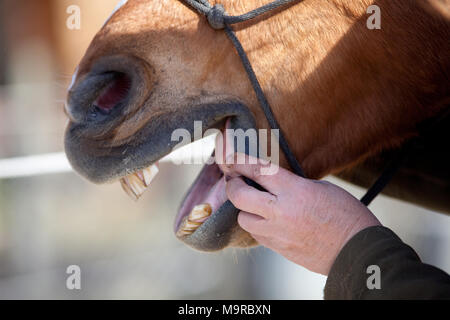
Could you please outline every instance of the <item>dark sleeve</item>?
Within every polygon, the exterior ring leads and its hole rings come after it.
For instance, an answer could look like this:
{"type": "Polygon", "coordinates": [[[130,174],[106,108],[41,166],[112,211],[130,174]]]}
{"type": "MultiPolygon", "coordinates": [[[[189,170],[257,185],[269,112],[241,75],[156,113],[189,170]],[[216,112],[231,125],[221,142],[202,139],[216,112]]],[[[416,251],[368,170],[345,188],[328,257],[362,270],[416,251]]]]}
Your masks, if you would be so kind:
{"type": "Polygon", "coordinates": [[[389,229],[381,226],[375,226],[362,230],[347,243],[338,255],[332,267],[327,280],[324,292],[325,299],[450,299],[450,276],[442,270],[422,262],[414,250],[403,242],[396,234],[389,229]],[[374,279],[375,273],[372,267],[367,270],[369,266],[379,266],[379,289],[374,288],[374,279]],[[368,289],[368,279],[372,288],[368,289]]]}

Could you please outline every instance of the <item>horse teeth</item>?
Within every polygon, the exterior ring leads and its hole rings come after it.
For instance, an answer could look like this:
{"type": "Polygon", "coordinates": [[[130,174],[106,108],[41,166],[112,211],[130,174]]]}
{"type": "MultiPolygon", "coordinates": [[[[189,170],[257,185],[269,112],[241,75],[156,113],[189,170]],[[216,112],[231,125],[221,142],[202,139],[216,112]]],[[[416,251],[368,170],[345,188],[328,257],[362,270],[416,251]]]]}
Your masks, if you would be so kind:
{"type": "Polygon", "coordinates": [[[193,222],[191,221],[187,218],[185,218],[176,234],[179,236],[183,236],[191,234],[197,230],[198,228],[202,223],[193,222]]]}
{"type": "Polygon", "coordinates": [[[144,181],[136,174],[132,174],[134,175],[130,175],[127,177],[130,187],[137,196],[140,197],[146,189],[146,187],[144,181]]]}
{"type": "Polygon", "coordinates": [[[153,165],[145,169],[136,171],[136,172],[120,179],[120,182],[125,192],[134,200],[138,200],[145,191],[159,171],[156,165],[153,165]]]}
{"type": "Polygon", "coordinates": [[[184,236],[189,235],[196,231],[211,214],[212,210],[211,205],[207,203],[201,204],[194,207],[189,215],[183,221],[180,227],[177,232],[177,236],[184,236]]]}
{"type": "Polygon", "coordinates": [[[120,182],[123,189],[127,194],[129,196],[134,200],[137,201],[138,199],[138,198],[134,192],[133,192],[128,183],[126,179],[127,179],[126,177],[121,179],[120,178],[120,182]]]}
{"type": "Polygon", "coordinates": [[[188,218],[190,221],[195,222],[204,222],[208,216],[209,217],[211,215],[212,211],[211,205],[207,203],[203,204],[201,204],[194,207],[191,212],[188,218]]]}
{"type": "Polygon", "coordinates": [[[142,170],[143,175],[146,186],[149,186],[151,182],[155,177],[158,174],[159,170],[156,164],[151,166],[142,170]]]}

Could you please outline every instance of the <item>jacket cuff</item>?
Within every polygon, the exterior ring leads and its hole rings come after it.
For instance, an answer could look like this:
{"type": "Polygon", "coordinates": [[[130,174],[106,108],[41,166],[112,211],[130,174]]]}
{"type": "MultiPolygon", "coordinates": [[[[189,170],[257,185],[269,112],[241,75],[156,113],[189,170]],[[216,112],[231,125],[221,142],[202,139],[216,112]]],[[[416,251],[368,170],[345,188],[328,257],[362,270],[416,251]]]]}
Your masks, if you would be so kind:
{"type": "MultiPolygon", "coordinates": [[[[376,264],[378,253],[383,252],[394,243],[398,243],[400,245],[404,245],[400,238],[391,230],[382,226],[373,226],[362,230],[352,237],[343,247],[332,266],[327,279],[324,291],[324,299],[360,299],[367,290],[367,279],[370,275],[367,272],[367,267],[372,264],[376,264]]],[[[414,255],[418,258],[414,251],[414,255]]]]}

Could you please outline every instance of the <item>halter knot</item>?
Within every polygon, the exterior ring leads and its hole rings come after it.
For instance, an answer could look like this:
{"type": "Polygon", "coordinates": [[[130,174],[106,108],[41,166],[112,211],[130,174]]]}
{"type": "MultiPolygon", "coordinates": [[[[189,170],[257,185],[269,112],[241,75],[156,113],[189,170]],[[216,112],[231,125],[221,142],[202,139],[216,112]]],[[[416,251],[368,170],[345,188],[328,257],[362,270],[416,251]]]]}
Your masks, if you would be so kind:
{"type": "Polygon", "coordinates": [[[219,30],[225,28],[225,18],[224,20],[225,14],[225,10],[221,4],[215,4],[207,13],[207,19],[210,25],[213,29],[219,30]]]}

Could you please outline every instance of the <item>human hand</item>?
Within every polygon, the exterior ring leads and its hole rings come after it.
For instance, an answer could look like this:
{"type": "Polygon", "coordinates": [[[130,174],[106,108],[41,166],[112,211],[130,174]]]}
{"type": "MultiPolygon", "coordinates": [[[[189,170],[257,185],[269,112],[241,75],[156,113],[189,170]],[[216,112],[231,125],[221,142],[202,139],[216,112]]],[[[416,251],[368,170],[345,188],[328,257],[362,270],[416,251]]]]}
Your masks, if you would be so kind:
{"type": "Polygon", "coordinates": [[[226,177],[226,190],[228,198],[235,206],[241,210],[238,217],[238,222],[241,227],[248,232],[262,245],[274,250],[288,259],[312,271],[327,275],[338,254],[348,240],[354,235],[365,228],[381,224],[368,208],[343,189],[326,181],[311,180],[302,178],[283,168],[277,168],[276,173],[272,175],[263,175],[261,170],[268,170],[268,165],[275,166],[271,164],[263,164],[261,160],[252,159],[259,164],[248,164],[250,157],[245,155],[247,164],[240,164],[235,161],[226,161],[233,164],[221,165],[226,177]],[[262,192],[246,184],[240,176],[244,176],[256,182],[265,188],[269,192],[262,192]]]}

